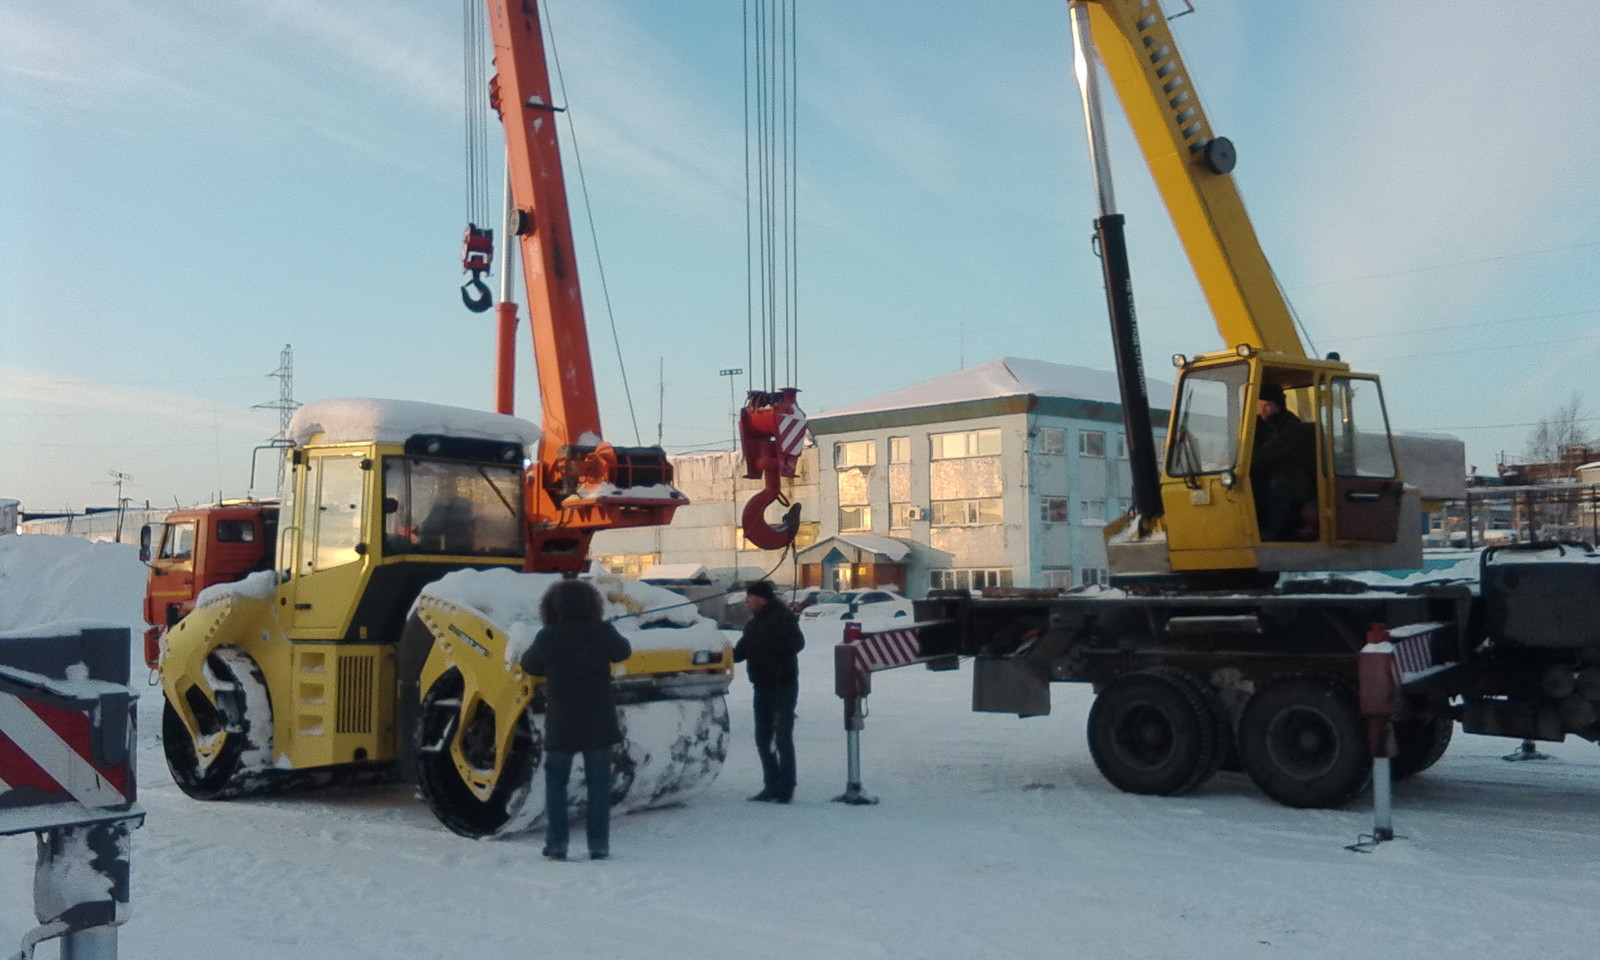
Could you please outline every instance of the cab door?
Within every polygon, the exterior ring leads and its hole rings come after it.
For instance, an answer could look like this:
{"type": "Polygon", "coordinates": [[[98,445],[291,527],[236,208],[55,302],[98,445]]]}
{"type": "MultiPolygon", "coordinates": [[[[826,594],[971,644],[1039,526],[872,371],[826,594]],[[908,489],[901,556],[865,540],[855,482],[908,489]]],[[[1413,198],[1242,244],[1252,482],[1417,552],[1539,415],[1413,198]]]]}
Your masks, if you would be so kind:
{"type": "Polygon", "coordinates": [[[195,582],[195,556],[197,545],[197,521],[193,519],[168,520],[162,526],[156,551],[149,564],[148,600],[146,612],[147,622],[156,626],[170,626],[185,612],[183,608],[194,599],[198,591],[195,582]]]}
{"type": "Polygon", "coordinates": [[[1324,427],[1329,464],[1331,468],[1335,539],[1342,541],[1396,542],[1399,534],[1402,484],[1396,462],[1380,385],[1375,378],[1336,375],[1329,380],[1329,399],[1324,427]]]}
{"type": "Polygon", "coordinates": [[[366,525],[367,488],[371,461],[360,454],[309,454],[302,474],[293,533],[298,548],[278,562],[288,565],[287,618],[293,637],[307,639],[337,639],[342,637],[358,600],[369,555],[366,525]]]}

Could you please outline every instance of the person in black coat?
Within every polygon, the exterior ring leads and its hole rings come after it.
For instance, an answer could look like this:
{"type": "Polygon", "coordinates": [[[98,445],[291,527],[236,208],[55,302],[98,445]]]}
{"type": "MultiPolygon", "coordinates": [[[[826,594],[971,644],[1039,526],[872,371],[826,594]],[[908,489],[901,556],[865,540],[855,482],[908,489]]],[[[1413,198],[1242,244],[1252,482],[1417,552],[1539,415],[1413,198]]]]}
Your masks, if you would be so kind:
{"type": "Polygon", "coordinates": [[[1285,407],[1285,391],[1278,384],[1266,383],[1261,387],[1251,466],[1251,482],[1256,502],[1259,535],[1262,541],[1289,541],[1295,539],[1303,507],[1317,496],[1316,465],[1316,440],[1313,426],[1302,421],[1285,407]]]}
{"type": "Polygon", "coordinates": [[[746,662],[747,675],[753,686],[755,737],[764,775],[764,789],[749,798],[754,801],[788,803],[792,800],[796,782],[793,730],[798,693],[798,654],[804,647],[804,636],[793,613],[777,599],[771,582],[763,580],[748,584],[746,602],[752,615],[734,649],[734,660],[746,662]]]}
{"type": "Polygon", "coordinates": [[[591,860],[609,856],[609,828],[613,746],[623,740],[614,700],[611,665],[631,656],[631,645],[610,623],[602,621],[602,597],[589,582],[564,579],[552,585],[541,601],[540,615],[544,625],[519,661],[525,673],[544,677],[545,716],[544,745],[547,829],[544,856],[559,860],[566,858],[569,834],[567,792],[574,755],[582,753],[587,791],[586,804],[587,845],[591,860]]]}

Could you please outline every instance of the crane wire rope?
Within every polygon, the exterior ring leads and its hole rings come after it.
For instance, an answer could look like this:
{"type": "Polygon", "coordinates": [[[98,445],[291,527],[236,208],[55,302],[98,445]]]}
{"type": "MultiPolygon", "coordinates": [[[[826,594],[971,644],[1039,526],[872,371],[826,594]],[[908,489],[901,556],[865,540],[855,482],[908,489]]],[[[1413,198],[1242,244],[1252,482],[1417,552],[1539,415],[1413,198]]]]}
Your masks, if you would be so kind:
{"type": "Polygon", "coordinates": [[[747,366],[750,389],[775,390],[780,382],[795,383],[798,373],[798,230],[797,149],[798,141],[796,0],[744,0],[745,155],[747,274],[747,366]]]}
{"type": "MultiPolygon", "coordinates": [[[[574,121],[570,110],[563,110],[562,114],[566,120],[568,136],[594,255],[597,275],[618,366],[623,392],[636,445],[642,445],[642,435],[640,431],[619,333],[607,282],[604,264],[574,121]]],[[[549,43],[561,104],[569,104],[554,26],[550,13],[550,6],[547,0],[543,4],[545,31],[549,43]]]]}
{"type": "Polygon", "coordinates": [[[492,214],[489,205],[489,130],[487,29],[481,0],[463,0],[464,130],[466,160],[464,173],[468,223],[486,227],[492,214]]]}

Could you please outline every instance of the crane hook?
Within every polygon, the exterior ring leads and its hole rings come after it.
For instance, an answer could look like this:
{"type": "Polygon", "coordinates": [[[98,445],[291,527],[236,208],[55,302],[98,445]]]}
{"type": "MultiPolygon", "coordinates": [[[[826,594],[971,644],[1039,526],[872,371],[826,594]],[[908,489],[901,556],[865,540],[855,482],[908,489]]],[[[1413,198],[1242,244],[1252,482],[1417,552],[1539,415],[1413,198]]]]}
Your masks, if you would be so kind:
{"type": "Polygon", "coordinates": [[[745,477],[749,479],[764,478],[764,487],[747,504],[741,516],[744,536],[760,549],[782,549],[792,543],[799,528],[800,504],[791,505],[781,490],[781,478],[795,476],[807,429],[807,420],[796,402],[797,388],[784,388],[774,393],[751,391],[740,417],[741,442],[746,463],[745,477]],[[766,521],[765,510],[773,501],[789,506],[781,523],[775,526],[766,521]]]}
{"type": "Polygon", "coordinates": [[[472,278],[464,283],[461,289],[461,294],[464,305],[471,311],[475,313],[481,313],[487,311],[492,305],[492,296],[489,289],[482,279],[478,271],[474,271],[472,278]]]}
{"type": "Polygon", "coordinates": [[[765,487],[748,501],[742,513],[741,522],[744,535],[755,546],[768,550],[782,549],[792,543],[799,527],[801,505],[797,503],[791,504],[779,488],[779,478],[776,472],[768,473],[765,487]],[[787,507],[781,522],[775,526],[765,519],[766,508],[775,501],[787,507]]]}
{"type": "Polygon", "coordinates": [[[482,275],[491,269],[493,256],[493,229],[478,228],[475,224],[468,223],[463,240],[462,261],[463,270],[471,274],[471,278],[462,285],[461,294],[464,305],[472,312],[479,313],[487,311],[492,304],[493,299],[489,289],[482,279],[482,275]]]}

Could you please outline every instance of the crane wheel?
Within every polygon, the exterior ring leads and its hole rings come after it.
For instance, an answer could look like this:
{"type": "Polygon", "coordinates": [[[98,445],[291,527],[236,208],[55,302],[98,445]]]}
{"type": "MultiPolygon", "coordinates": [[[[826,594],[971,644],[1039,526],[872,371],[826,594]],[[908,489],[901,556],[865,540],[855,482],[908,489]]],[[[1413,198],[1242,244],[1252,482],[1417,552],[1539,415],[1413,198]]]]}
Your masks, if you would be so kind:
{"type": "Polygon", "coordinates": [[[1088,719],[1088,740],[1092,758],[1105,779],[1125,792],[1158,795],[1178,795],[1195,789],[1215,773],[1222,756],[1217,715],[1195,685],[1201,682],[1178,671],[1162,668],[1127,674],[1113,681],[1096,697],[1088,719]]]}
{"type": "Polygon", "coordinates": [[[1413,717],[1395,721],[1394,727],[1398,749],[1391,766],[1392,776],[1398,780],[1419,774],[1434,765],[1445,753],[1453,737],[1455,722],[1449,714],[1422,717],[1413,717]]]}
{"type": "Polygon", "coordinates": [[[223,799],[250,793],[262,786],[271,767],[271,707],[265,680],[256,662],[238,649],[223,647],[211,652],[204,666],[217,699],[214,704],[194,689],[188,703],[200,724],[200,736],[192,736],[170,701],[164,704],[162,731],[163,749],[173,780],[186,795],[199,800],[223,799]]]}
{"type": "Polygon", "coordinates": [[[1240,760],[1249,776],[1265,794],[1284,805],[1300,808],[1343,806],[1366,786],[1371,776],[1371,756],[1356,699],[1347,685],[1330,678],[1295,676],[1271,684],[1250,697],[1240,717],[1237,742],[1240,760]]]}
{"type": "Polygon", "coordinates": [[[463,682],[460,673],[450,672],[435,682],[423,699],[418,732],[418,788],[431,811],[442,824],[458,835],[478,839],[524,830],[542,809],[542,792],[531,789],[533,779],[542,759],[542,736],[530,710],[524,710],[517,723],[499,776],[487,800],[479,798],[462,778],[450,747],[460,726],[461,753],[470,765],[486,769],[494,767],[494,715],[482,708],[469,717],[460,716],[463,682]],[[539,793],[536,806],[532,794],[539,793]]]}

